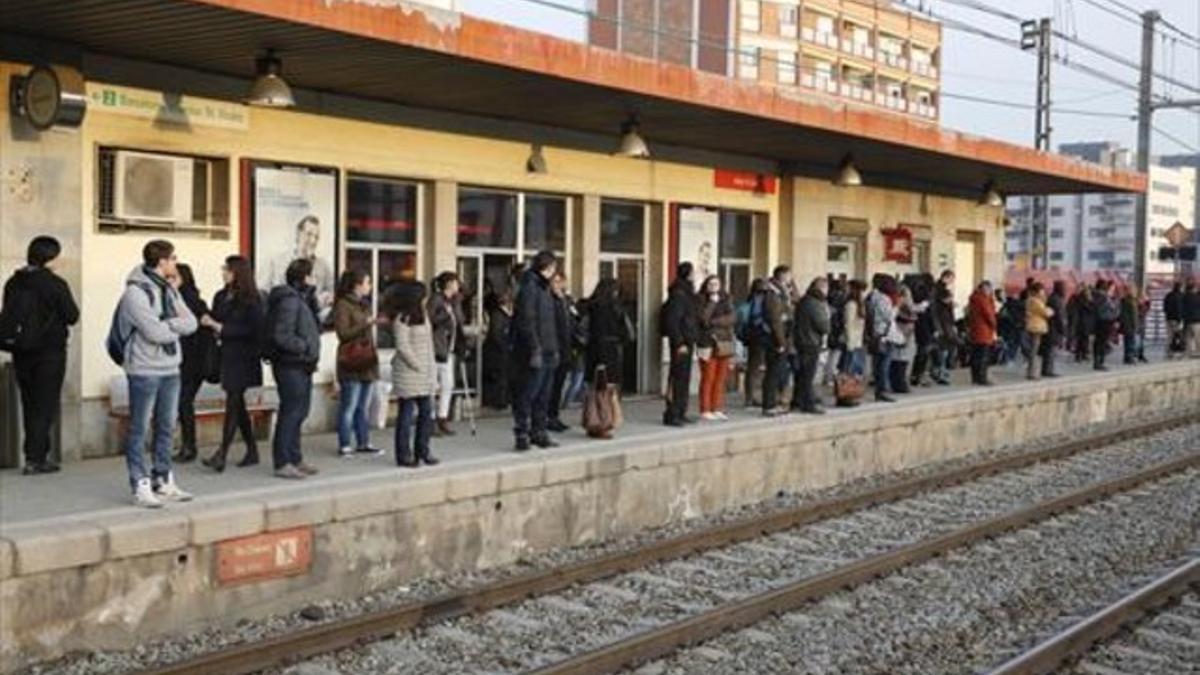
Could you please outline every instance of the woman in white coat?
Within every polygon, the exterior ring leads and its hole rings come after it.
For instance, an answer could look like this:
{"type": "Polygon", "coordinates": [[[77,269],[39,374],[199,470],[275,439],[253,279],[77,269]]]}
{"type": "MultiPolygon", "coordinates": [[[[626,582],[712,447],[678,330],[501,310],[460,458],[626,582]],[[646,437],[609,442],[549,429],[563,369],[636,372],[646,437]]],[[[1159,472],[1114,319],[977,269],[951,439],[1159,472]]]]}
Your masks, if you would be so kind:
{"type": "Polygon", "coordinates": [[[425,310],[426,287],[419,281],[405,281],[389,289],[385,302],[385,311],[392,319],[395,338],[395,351],[392,362],[393,384],[400,405],[395,437],[395,455],[398,466],[415,468],[422,462],[432,466],[440,461],[430,453],[430,440],[433,428],[432,411],[432,399],[437,387],[437,376],[431,325],[425,310]],[[415,435],[413,424],[414,410],[416,414],[415,435]]]}

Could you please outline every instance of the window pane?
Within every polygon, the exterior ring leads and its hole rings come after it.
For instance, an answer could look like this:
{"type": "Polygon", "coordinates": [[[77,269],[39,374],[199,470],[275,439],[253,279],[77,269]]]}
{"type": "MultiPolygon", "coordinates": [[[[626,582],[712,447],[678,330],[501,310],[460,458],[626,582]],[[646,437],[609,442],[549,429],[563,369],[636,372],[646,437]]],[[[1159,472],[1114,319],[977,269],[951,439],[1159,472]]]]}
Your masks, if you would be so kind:
{"type": "MultiPolygon", "coordinates": [[[[378,269],[373,277],[376,289],[375,298],[382,298],[388,287],[400,281],[416,279],[416,253],[411,251],[378,250],[378,269]]],[[[381,349],[392,349],[395,345],[394,335],[391,324],[377,326],[376,334],[377,347],[381,349]]],[[[377,305],[374,311],[378,314],[379,309],[377,305]]]]}
{"type": "Polygon", "coordinates": [[[351,178],[347,184],[347,240],[353,242],[404,244],[416,244],[416,213],[417,189],[415,185],[379,179],[351,178]]]}
{"type": "Polygon", "coordinates": [[[366,273],[375,276],[373,267],[372,252],[370,249],[361,249],[347,248],[345,254],[346,258],[345,262],[347,270],[358,270],[366,273]]]}
{"type": "Polygon", "coordinates": [[[525,247],[528,252],[547,250],[559,252],[566,251],[566,200],[562,198],[529,195],[525,201],[525,247]]]}
{"type": "Polygon", "coordinates": [[[516,229],[517,199],[516,194],[474,190],[461,190],[459,198],[459,215],[457,228],[458,246],[465,246],[505,248],[514,248],[516,244],[516,229]]]}
{"type": "Polygon", "coordinates": [[[748,213],[730,212],[722,212],[720,216],[720,258],[750,259],[752,255],[753,215],[748,213]]]}
{"type": "Polygon", "coordinates": [[[641,254],[644,249],[644,237],[645,207],[641,205],[615,202],[604,202],[601,206],[600,226],[601,230],[601,252],[641,254]]]}
{"type": "Polygon", "coordinates": [[[743,263],[721,264],[721,276],[725,282],[726,290],[735,303],[749,296],[750,270],[749,265],[743,263]]]}

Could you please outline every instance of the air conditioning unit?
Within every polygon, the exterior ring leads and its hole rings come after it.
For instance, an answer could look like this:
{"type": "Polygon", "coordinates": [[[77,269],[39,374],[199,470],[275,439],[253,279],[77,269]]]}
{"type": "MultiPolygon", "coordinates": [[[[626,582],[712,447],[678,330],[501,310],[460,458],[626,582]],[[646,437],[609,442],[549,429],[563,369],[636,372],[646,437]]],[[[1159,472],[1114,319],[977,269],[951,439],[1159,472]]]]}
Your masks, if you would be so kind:
{"type": "Polygon", "coordinates": [[[193,219],[193,184],[194,162],[193,158],[129,151],[115,152],[112,215],[120,220],[171,223],[191,223],[193,219]]]}

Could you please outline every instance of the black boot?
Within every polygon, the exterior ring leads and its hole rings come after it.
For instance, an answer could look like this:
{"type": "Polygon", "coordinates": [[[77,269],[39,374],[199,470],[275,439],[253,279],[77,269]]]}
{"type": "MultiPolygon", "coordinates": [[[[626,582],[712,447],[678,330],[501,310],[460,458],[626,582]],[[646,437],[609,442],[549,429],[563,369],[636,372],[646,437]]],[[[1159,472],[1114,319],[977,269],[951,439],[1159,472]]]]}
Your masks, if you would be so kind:
{"type": "Polygon", "coordinates": [[[396,461],[398,466],[409,468],[417,468],[420,464],[420,459],[415,456],[414,455],[411,450],[401,450],[396,453],[396,461]]]}
{"type": "Polygon", "coordinates": [[[221,446],[214,454],[209,457],[202,459],[201,463],[218,473],[222,473],[225,469],[228,446],[221,446]]]}
{"type": "Polygon", "coordinates": [[[180,449],[179,453],[172,458],[175,463],[188,463],[193,461],[198,457],[198,452],[194,446],[185,446],[180,449]]]}
{"type": "Polygon", "coordinates": [[[248,446],[246,452],[241,460],[236,464],[240,468],[255,466],[259,464],[259,454],[256,446],[248,446]]]}
{"type": "Polygon", "coordinates": [[[431,466],[439,464],[440,460],[431,454],[428,447],[419,453],[418,459],[425,464],[431,466]]]}

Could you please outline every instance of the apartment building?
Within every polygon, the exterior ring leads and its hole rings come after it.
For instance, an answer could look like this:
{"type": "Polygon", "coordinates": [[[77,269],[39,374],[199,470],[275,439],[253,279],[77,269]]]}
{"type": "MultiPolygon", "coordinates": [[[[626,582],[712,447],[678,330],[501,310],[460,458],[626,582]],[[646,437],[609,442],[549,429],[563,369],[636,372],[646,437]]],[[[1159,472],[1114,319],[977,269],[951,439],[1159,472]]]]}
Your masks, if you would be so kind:
{"type": "MultiPolygon", "coordinates": [[[[1085,272],[1102,271],[1133,272],[1135,256],[1136,198],[1128,193],[1056,195],[1049,198],[1048,227],[1048,262],[1050,267],[1074,269],[1085,272]]],[[[1170,274],[1174,269],[1174,261],[1159,261],[1158,250],[1167,244],[1164,234],[1176,221],[1192,228],[1196,223],[1197,169],[1184,166],[1165,166],[1157,159],[1150,167],[1148,196],[1149,202],[1146,270],[1148,274],[1170,274]]],[[[1007,207],[1010,224],[1006,232],[1006,257],[1010,264],[1021,264],[1029,259],[1034,248],[1033,199],[1027,197],[1009,198],[1007,207]]],[[[1115,142],[1067,144],[1060,146],[1059,153],[1122,169],[1131,169],[1134,164],[1133,153],[1115,142]]]]}
{"type": "Polygon", "coordinates": [[[776,87],[834,97],[933,120],[939,117],[941,25],[896,8],[889,0],[595,0],[589,25],[589,40],[592,44],[686,65],[776,87]]]}

